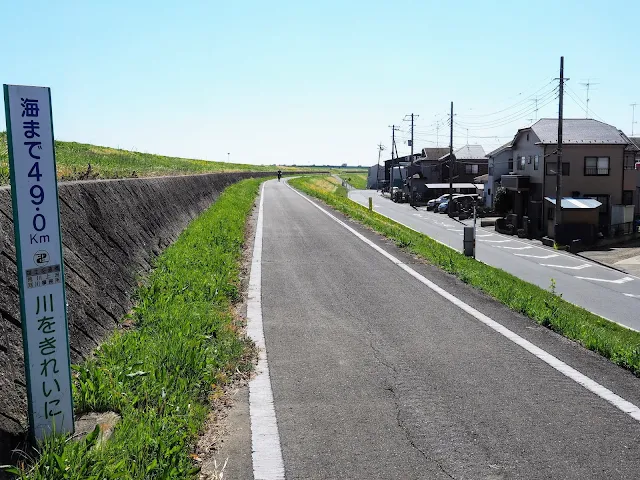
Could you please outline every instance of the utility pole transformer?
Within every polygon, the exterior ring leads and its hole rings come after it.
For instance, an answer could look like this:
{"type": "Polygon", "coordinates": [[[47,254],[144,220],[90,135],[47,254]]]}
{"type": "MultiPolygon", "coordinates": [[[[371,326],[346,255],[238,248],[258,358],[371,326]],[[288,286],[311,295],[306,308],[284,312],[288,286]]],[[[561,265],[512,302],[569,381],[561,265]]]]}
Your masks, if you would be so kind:
{"type": "Polygon", "coordinates": [[[564,57],[562,56],[560,60],[559,108],[558,121],[558,136],[557,155],[556,178],[556,198],[555,211],[554,234],[554,238],[555,242],[558,242],[559,225],[562,223],[562,208],[561,204],[562,200],[562,151],[563,115],[563,104],[564,82],[564,57]]]}

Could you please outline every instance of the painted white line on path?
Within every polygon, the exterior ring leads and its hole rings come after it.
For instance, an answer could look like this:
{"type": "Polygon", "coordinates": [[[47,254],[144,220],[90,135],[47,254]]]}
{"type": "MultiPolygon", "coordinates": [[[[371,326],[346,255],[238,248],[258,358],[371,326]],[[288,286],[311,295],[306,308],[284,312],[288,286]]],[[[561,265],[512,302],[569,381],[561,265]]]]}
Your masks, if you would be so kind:
{"type": "Polygon", "coordinates": [[[535,247],[528,245],[530,246],[517,247],[501,246],[497,245],[496,247],[505,249],[514,250],[526,250],[534,248],[535,247]]]}
{"type": "Polygon", "coordinates": [[[579,276],[575,276],[575,278],[590,281],[603,282],[607,283],[620,284],[626,283],[635,280],[631,277],[625,277],[615,280],[611,280],[596,278],[583,277],[579,276]]]}
{"type": "Polygon", "coordinates": [[[640,423],[640,408],[619,396],[560,360],[477,310],[429,280],[358,232],[317,204],[288,185],[293,191],[353,234],[362,241],[432,290],[469,314],[493,330],[507,338],[569,378],[630,416],[640,423]]]}
{"type": "Polygon", "coordinates": [[[624,293],[624,295],[629,297],[636,298],[640,298],[640,295],[627,293],[624,293]]]}
{"type": "Polygon", "coordinates": [[[560,256],[557,254],[552,254],[544,256],[533,255],[527,254],[521,254],[515,253],[514,255],[521,257],[535,258],[538,259],[547,259],[554,258],[560,256]]]}
{"type": "Polygon", "coordinates": [[[542,266],[557,268],[570,269],[576,270],[580,270],[593,266],[590,264],[586,264],[586,263],[581,265],[575,266],[553,265],[555,264],[539,264],[542,266]]]}
{"type": "Polygon", "coordinates": [[[487,243],[504,243],[511,242],[511,240],[480,240],[487,243]]]}
{"type": "Polygon", "coordinates": [[[249,399],[252,440],[252,454],[254,478],[258,480],[280,480],[285,478],[283,460],[275,412],[268,366],[263,326],[261,302],[261,263],[263,232],[264,182],[261,193],[248,291],[247,318],[247,334],[255,342],[259,354],[256,375],[249,383],[249,399]]]}

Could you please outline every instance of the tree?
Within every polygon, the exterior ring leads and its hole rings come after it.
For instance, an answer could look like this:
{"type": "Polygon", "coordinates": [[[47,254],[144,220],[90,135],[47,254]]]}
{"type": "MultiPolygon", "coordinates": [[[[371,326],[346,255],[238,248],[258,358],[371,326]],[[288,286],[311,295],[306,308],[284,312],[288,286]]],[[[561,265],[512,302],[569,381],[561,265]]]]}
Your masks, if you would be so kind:
{"type": "Polygon", "coordinates": [[[495,195],[494,206],[495,211],[499,214],[503,216],[513,209],[513,199],[505,187],[499,187],[496,191],[495,195]]]}

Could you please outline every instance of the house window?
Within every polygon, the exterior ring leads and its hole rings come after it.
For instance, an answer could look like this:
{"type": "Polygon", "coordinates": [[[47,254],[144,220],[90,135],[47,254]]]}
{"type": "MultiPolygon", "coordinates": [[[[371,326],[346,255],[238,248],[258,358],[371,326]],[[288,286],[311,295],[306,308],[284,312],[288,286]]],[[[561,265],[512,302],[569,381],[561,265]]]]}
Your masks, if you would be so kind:
{"type": "Polygon", "coordinates": [[[527,138],[527,142],[529,142],[529,133],[527,133],[526,140],[527,138]]]}
{"type": "MultiPolygon", "coordinates": [[[[546,167],[546,175],[556,175],[556,167],[557,163],[552,161],[545,163],[546,167]]],[[[562,176],[569,176],[570,172],[570,163],[568,162],[563,162],[562,165],[562,176]]]]}
{"type": "Polygon", "coordinates": [[[529,155],[531,156],[528,156],[527,164],[531,164],[532,162],[532,160],[533,156],[529,155]]]}
{"type": "Polygon", "coordinates": [[[513,170],[514,165],[513,162],[513,158],[509,158],[508,161],[508,168],[509,172],[512,172],[513,170]]]}
{"type": "Polygon", "coordinates": [[[478,166],[477,164],[474,164],[470,165],[465,165],[465,173],[470,174],[477,174],[478,172],[478,166]]]}
{"type": "Polygon", "coordinates": [[[622,196],[622,204],[625,205],[633,205],[633,191],[631,190],[624,190],[622,196]]]}
{"type": "Polygon", "coordinates": [[[584,176],[590,176],[609,175],[610,171],[609,164],[609,157],[585,157],[585,165],[584,176]]]}
{"type": "Polygon", "coordinates": [[[520,158],[519,156],[517,167],[518,170],[525,170],[526,157],[525,156],[521,156],[520,158]]]}
{"type": "Polygon", "coordinates": [[[534,160],[534,170],[538,170],[539,168],[539,156],[537,155],[535,155],[534,160]]]}

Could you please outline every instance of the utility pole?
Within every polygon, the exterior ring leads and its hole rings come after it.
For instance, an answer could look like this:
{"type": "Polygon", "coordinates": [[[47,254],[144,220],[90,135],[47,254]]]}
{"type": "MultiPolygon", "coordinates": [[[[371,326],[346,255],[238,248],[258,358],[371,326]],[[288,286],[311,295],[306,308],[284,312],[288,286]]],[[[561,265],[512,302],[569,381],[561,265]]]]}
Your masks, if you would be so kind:
{"type": "Polygon", "coordinates": [[[639,122],[635,121],[635,107],[639,104],[635,103],[634,103],[630,105],[632,108],[632,115],[631,132],[631,136],[634,136],[634,125],[639,122]]]}
{"type": "Polygon", "coordinates": [[[385,148],[380,142],[378,145],[378,163],[376,173],[376,191],[379,190],[379,180],[380,163],[381,153],[385,148]]]}
{"type": "Polygon", "coordinates": [[[562,209],[561,205],[562,199],[562,144],[563,122],[563,104],[564,82],[564,57],[561,55],[560,64],[559,104],[558,125],[557,165],[556,168],[556,200],[555,211],[554,234],[554,242],[558,242],[559,225],[561,225],[561,220],[562,209]]]}
{"type": "Polygon", "coordinates": [[[411,162],[413,161],[414,149],[414,118],[418,118],[419,116],[412,113],[413,114],[407,115],[405,116],[404,120],[408,122],[408,117],[410,117],[411,123],[411,138],[410,142],[411,152],[410,158],[411,162]]]}
{"type": "Polygon", "coordinates": [[[586,103],[585,118],[588,118],[589,104],[590,99],[589,94],[590,88],[592,85],[596,85],[599,83],[594,83],[589,80],[588,78],[587,82],[581,83],[581,85],[586,86],[586,92],[587,96],[586,99],[586,103]]]}
{"type": "Polygon", "coordinates": [[[436,148],[439,148],[439,123],[436,123],[436,148]]]}
{"type": "Polygon", "coordinates": [[[455,160],[453,153],[453,100],[450,106],[450,133],[449,156],[449,181],[450,179],[449,192],[448,214],[451,218],[452,214],[452,208],[453,186],[453,174],[454,170],[455,160]]]}
{"type": "Polygon", "coordinates": [[[392,143],[391,160],[390,177],[389,192],[391,196],[393,185],[393,180],[394,172],[393,174],[394,164],[394,149],[395,147],[396,156],[397,158],[397,149],[395,141],[395,131],[399,131],[399,126],[391,125],[390,128],[392,128],[392,143]]]}

